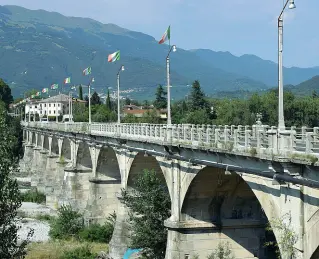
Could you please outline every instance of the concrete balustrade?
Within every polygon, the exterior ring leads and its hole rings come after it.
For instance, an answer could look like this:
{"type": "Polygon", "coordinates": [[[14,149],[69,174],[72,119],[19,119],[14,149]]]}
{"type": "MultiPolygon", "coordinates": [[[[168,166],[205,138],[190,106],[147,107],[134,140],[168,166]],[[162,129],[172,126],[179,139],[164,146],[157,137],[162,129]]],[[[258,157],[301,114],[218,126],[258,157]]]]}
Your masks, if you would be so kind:
{"type": "Polygon", "coordinates": [[[276,155],[289,158],[295,154],[300,155],[311,155],[319,157],[319,126],[312,129],[305,127],[299,129],[292,127],[283,131],[279,131],[276,127],[271,127],[264,125],[243,126],[225,125],[198,125],[182,124],[168,126],[164,124],[137,124],[95,123],[91,124],[85,123],[58,123],[22,122],[22,125],[27,127],[66,132],[80,133],[117,138],[128,139],[134,139],[140,141],[145,141],[151,143],[164,143],[167,145],[178,145],[195,147],[198,149],[216,148],[230,152],[249,153],[268,155],[276,155]]]}

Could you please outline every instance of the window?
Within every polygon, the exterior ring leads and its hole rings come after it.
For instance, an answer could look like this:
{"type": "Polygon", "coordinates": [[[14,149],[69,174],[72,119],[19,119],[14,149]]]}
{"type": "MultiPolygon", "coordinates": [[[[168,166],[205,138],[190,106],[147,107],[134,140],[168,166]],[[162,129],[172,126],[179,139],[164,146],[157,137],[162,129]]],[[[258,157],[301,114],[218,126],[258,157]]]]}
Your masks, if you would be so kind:
{"type": "Polygon", "coordinates": [[[44,107],[46,107],[46,104],[44,104],[44,107]]]}
{"type": "Polygon", "coordinates": [[[49,107],[51,107],[51,104],[49,104],[49,107]]]}
{"type": "Polygon", "coordinates": [[[55,109],[54,111],[54,115],[56,113],[55,109]]]}
{"type": "Polygon", "coordinates": [[[51,110],[49,110],[49,114],[51,114],[51,110]]]}
{"type": "Polygon", "coordinates": [[[60,104],[58,104],[58,107],[60,107],[60,104]]]}
{"type": "Polygon", "coordinates": [[[35,109],[37,109],[37,106],[35,104],[35,109]]]}
{"type": "Polygon", "coordinates": [[[55,103],[54,106],[55,108],[55,103]]]}

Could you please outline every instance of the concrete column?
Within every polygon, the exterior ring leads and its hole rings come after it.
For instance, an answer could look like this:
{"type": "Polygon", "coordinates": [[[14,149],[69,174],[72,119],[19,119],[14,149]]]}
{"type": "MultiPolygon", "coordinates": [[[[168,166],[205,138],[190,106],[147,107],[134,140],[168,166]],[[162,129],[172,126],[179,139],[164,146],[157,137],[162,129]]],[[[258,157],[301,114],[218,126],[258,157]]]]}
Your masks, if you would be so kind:
{"type": "Polygon", "coordinates": [[[63,138],[64,137],[59,137],[58,139],[58,143],[59,155],[58,153],[59,157],[60,158],[62,154],[62,152],[63,138]]]}
{"type": "Polygon", "coordinates": [[[43,150],[44,146],[44,138],[45,136],[44,135],[40,135],[40,140],[41,138],[40,143],[40,145],[39,145],[42,150],[43,150]]]}
{"type": "Polygon", "coordinates": [[[36,142],[35,140],[35,145],[38,146],[39,145],[38,141],[39,143],[39,134],[37,133],[35,134],[36,142]]]}
{"type": "Polygon", "coordinates": [[[91,157],[92,165],[92,175],[94,179],[97,176],[96,173],[97,164],[100,151],[101,151],[102,145],[97,145],[93,143],[90,143],[89,146],[90,153],[91,157]]]}
{"type": "Polygon", "coordinates": [[[72,139],[70,140],[71,146],[71,159],[72,167],[75,168],[77,164],[77,154],[79,146],[79,145],[81,142],[81,140],[72,139]]]}
{"type": "Polygon", "coordinates": [[[49,146],[49,150],[47,151],[49,151],[48,155],[51,156],[52,143],[52,139],[53,135],[49,135],[48,138],[49,146]]]}

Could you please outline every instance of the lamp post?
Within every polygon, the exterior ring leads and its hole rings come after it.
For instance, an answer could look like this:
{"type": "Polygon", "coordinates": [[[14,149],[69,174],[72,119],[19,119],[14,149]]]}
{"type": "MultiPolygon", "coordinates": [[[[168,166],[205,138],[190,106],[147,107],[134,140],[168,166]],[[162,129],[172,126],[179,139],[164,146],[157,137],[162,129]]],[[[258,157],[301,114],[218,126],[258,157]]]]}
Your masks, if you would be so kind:
{"type": "Polygon", "coordinates": [[[118,123],[120,123],[120,72],[125,70],[124,65],[121,65],[121,66],[117,74],[117,106],[118,112],[117,110],[118,114],[118,123]]]}
{"type": "Polygon", "coordinates": [[[296,8],[295,3],[294,5],[294,0],[286,0],[286,1],[282,10],[278,18],[278,101],[279,99],[278,108],[278,129],[284,130],[285,128],[284,114],[283,95],[283,15],[284,11],[288,4],[289,3],[288,9],[292,9],[296,8]]]}
{"type": "Polygon", "coordinates": [[[91,83],[93,83],[95,81],[94,78],[92,78],[89,83],[88,88],[89,102],[89,124],[91,124],[91,83]]]}
{"type": "Polygon", "coordinates": [[[169,50],[168,54],[166,58],[167,82],[167,125],[171,125],[171,104],[170,87],[170,61],[169,57],[171,52],[176,52],[176,45],[172,45],[170,49],[169,50]]]}

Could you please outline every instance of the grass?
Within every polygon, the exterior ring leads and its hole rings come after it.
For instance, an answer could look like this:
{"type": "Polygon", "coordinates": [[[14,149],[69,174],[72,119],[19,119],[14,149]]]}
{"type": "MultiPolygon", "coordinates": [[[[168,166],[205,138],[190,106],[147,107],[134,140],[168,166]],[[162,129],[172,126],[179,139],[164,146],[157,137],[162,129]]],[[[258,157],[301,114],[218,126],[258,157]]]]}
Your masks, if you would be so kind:
{"type": "Polygon", "coordinates": [[[66,241],[58,240],[56,241],[51,241],[44,243],[33,243],[28,246],[28,252],[26,258],[27,259],[60,259],[65,252],[70,251],[77,248],[85,246],[87,244],[91,247],[91,252],[96,253],[98,253],[102,251],[107,252],[108,252],[108,246],[107,244],[97,243],[89,243],[81,242],[74,240],[66,241]]]}

